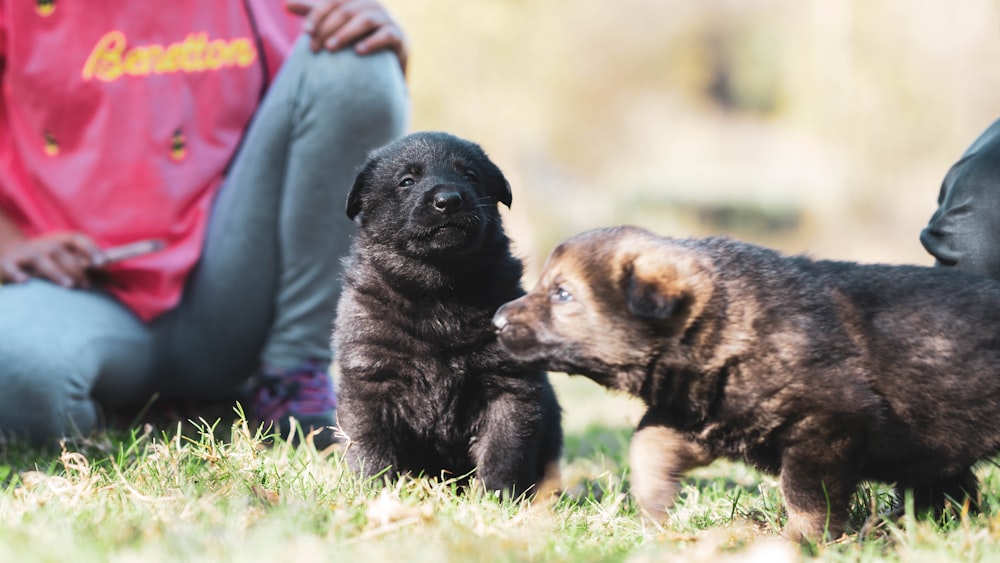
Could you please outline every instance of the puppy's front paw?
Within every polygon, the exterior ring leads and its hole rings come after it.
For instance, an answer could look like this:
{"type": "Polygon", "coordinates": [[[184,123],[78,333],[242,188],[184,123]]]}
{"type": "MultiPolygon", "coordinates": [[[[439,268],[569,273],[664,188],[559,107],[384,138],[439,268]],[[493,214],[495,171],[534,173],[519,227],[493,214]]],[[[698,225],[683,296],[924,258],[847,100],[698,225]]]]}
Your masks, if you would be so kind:
{"type": "Polygon", "coordinates": [[[679,481],[686,471],[709,463],[713,459],[704,449],[686,439],[682,434],[666,426],[640,424],[633,437],[630,445],[631,491],[641,510],[644,519],[657,524],[665,523],[670,508],[679,489],[679,481]]]}

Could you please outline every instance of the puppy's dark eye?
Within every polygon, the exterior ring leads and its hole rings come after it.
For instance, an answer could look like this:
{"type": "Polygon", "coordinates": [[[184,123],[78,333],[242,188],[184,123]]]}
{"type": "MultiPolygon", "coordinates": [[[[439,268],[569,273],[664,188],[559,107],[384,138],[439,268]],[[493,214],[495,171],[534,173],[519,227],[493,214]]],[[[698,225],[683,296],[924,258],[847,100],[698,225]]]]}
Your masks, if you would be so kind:
{"type": "Polygon", "coordinates": [[[463,173],[463,178],[468,181],[473,182],[477,181],[477,177],[474,173],[470,171],[467,171],[463,173]]]}
{"type": "Polygon", "coordinates": [[[411,186],[415,184],[415,182],[413,178],[408,176],[409,177],[404,177],[399,183],[399,187],[407,187],[411,186]]]}
{"type": "Polygon", "coordinates": [[[563,302],[572,301],[573,297],[572,293],[560,286],[556,286],[551,293],[551,300],[558,302],[563,302]]]}

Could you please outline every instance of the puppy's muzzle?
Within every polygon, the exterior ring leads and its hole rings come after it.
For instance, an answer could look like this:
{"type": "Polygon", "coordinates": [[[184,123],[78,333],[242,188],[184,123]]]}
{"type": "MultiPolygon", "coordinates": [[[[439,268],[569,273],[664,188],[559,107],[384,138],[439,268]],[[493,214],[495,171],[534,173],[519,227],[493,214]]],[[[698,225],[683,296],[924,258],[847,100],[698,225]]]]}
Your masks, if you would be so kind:
{"type": "Polygon", "coordinates": [[[513,357],[520,360],[525,360],[533,354],[538,345],[536,327],[525,322],[524,313],[522,309],[522,302],[515,300],[500,307],[492,318],[492,322],[498,343],[513,357]]]}
{"type": "Polygon", "coordinates": [[[519,300],[506,303],[497,310],[492,319],[494,331],[503,346],[510,348],[516,347],[518,343],[522,343],[527,340],[531,340],[533,332],[518,318],[519,308],[519,300]]]}
{"type": "Polygon", "coordinates": [[[500,306],[495,313],[492,319],[494,330],[498,335],[505,331],[512,332],[517,327],[512,325],[512,317],[517,321],[516,317],[520,311],[521,299],[516,299],[500,306]]]}
{"type": "Polygon", "coordinates": [[[498,334],[505,330],[509,324],[509,320],[504,312],[505,306],[502,306],[495,314],[493,317],[492,322],[494,328],[494,332],[498,334]]]}

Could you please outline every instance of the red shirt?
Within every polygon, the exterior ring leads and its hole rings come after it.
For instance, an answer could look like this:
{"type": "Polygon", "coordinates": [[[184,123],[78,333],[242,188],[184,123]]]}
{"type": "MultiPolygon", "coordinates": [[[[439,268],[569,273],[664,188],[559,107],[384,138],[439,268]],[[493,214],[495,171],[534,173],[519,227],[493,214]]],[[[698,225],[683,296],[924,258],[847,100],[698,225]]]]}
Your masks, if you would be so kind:
{"type": "Polygon", "coordinates": [[[176,305],[185,279],[201,253],[211,201],[265,88],[301,30],[301,19],[287,12],[281,0],[173,0],[163,7],[136,0],[67,1],[63,0],[0,0],[0,208],[29,236],[68,230],[86,232],[102,248],[153,237],[165,240],[166,250],[115,265],[113,292],[146,321],[176,305]]]}

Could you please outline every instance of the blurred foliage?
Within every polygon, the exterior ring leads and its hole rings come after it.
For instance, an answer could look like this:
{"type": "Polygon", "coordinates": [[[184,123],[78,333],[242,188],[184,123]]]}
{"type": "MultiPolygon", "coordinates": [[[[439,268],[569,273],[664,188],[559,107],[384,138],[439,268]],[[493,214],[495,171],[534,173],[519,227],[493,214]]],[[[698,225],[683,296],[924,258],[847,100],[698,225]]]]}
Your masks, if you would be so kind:
{"type": "Polygon", "coordinates": [[[950,164],[1000,112],[1000,67],[997,63],[1000,5],[993,0],[945,3],[928,0],[841,0],[678,1],[434,0],[415,2],[386,0],[412,40],[412,59],[408,75],[413,101],[412,129],[444,129],[481,143],[507,173],[515,193],[507,226],[530,267],[537,267],[556,241],[586,228],[629,222],[678,237],[726,232],[737,237],[825,257],[929,264],[916,236],[936,206],[937,190],[950,164]],[[679,202],[673,213],[650,212],[641,202],[679,202]]]}

